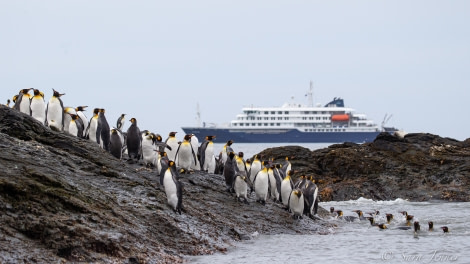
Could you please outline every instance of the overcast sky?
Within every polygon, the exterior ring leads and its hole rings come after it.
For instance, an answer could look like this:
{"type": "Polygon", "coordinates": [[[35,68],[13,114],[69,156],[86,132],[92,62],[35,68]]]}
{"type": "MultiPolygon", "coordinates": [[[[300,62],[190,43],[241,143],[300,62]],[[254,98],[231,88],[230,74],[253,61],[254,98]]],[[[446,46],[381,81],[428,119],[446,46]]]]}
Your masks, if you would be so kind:
{"type": "Polygon", "coordinates": [[[199,103],[202,120],[208,123],[225,123],[233,119],[243,106],[280,106],[294,96],[299,103],[307,103],[304,95],[313,81],[315,103],[325,104],[334,97],[342,97],[346,104],[380,124],[386,114],[393,115],[387,125],[411,132],[426,132],[462,140],[470,137],[470,1],[272,1],[87,1],[0,1],[0,84],[3,104],[22,88],[35,87],[45,92],[47,100],[52,96],[52,88],[67,94],[62,98],[66,106],[89,105],[88,118],[94,107],[105,108],[108,121],[112,127],[121,113],[127,113],[126,130],[131,117],[136,117],[140,128],[166,135],[171,131],[177,131],[182,139],[181,126],[196,126],[196,107],[199,103]]]}

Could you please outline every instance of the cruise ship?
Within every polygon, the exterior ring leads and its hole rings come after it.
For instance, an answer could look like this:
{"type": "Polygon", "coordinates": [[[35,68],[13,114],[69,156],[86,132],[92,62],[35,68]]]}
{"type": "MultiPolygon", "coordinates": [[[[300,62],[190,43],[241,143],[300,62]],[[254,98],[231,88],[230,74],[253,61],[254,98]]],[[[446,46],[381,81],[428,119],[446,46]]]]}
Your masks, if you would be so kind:
{"type": "Polygon", "coordinates": [[[309,105],[304,105],[292,102],[286,103],[280,107],[244,107],[239,115],[226,126],[204,125],[200,127],[181,127],[186,134],[195,134],[200,140],[209,135],[216,136],[216,142],[226,142],[230,140],[239,143],[339,143],[346,142],[363,143],[373,141],[379,133],[384,132],[394,133],[397,129],[384,127],[387,116],[381,126],[377,125],[364,114],[358,113],[352,108],[345,107],[343,98],[335,98],[324,106],[313,106],[313,98],[312,87],[307,94],[309,98],[309,105]]]}

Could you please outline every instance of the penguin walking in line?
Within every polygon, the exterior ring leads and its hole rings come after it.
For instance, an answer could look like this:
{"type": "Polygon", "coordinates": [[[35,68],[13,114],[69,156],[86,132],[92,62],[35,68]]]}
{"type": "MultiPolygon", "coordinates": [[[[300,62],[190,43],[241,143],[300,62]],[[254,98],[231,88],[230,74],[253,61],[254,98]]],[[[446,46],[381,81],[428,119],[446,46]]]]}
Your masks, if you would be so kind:
{"type": "Polygon", "coordinates": [[[44,98],[44,93],[38,90],[39,89],[34,89],[34,94],[32,98],[31,97],[30,108],[30,115],[44,125],[45,125],[46,117],[46,106],[44,98]]]}
{"type": "Polygon", "coordinates": [[[213,140],[216,136],[206,136],[205,140],[201,145],[198,151],[200,159],[201,170],[206,171],[208,171],[210,166],[214,166],[214,170],[216,165],[211,163],[215,163],[214,149],[213,140]]]}
{"type": "Polygon", "coordinates": [[[165,150],[167,153],[169,159],[175,161],[176,152],[179,146],[178,141],[176,137],[176,133],[178,132],[170,132],[168,137],[165,142],[171,148],[167,148],[167,150],[165,150]]]}
{"type": "Polygon", "coordinates": [[[224,175],[226,186],[226,190],[231,193],[234,192],[233,186],[235,178],[236,173],[238,170],[236,167],[236,161],[234,160],[235,154],[232,150],[228,155],[227,159],[224,165],[223,175],[224,175]]]}
{"type": "Polygon", "coordinates": [[[177,179],[179,178],[175,163],[173,161],[169,161],[169,165],[164,174],[163,175],[163,185],[167,197],[167,201],[173,210],[181,215],[182,207],[182,183],[177,179]]]}
{"type": "Polygon", "coordinates": [[[299,189],[293,189],[289,197],[288,203],[290,211],[293,213],[293,218],[296,219],[301,219],[304,211],[304,197],[302,191],[299,189]]]}
{"type": "Polygon", "coordinates": [[[245,204],[249,204],[248,200],[247,199],[247,194],[248,186],[247,181],[248,179],[245,171],[238,171],[235,176],[235,178],[233,184],[233,189],[236,195],[237,200],[241,202],[242,201],[242,199],[245,204]]]}
{"type": "Polygon", "coordinates": [[[105,116],[105,109],[101,109],[99,110],[98,123],[96,135],[97,139],[99,139],[99,143],[102,148],[109,152],[110,133],[110,129],[109,124],[105,116]]]}
{"type": "Polygon", "coordinates": [[[111,131],[109,149],[111,154],[115,157],[121,160],[122,158],[122,146],[121,135],[119,135],[119,131],[117,129],[113,128],[111,131]]]}
{"type": "Polygon", "coordinates": [[[29,88],[27,89],[22,89],[16,97],[16,102],[14,99],[15,104],[13,108],[19,111],[28,115],[31,115],[30,105],[30,101],[32,97],[28,92],[34,88],[29,88]]]}
{"type": "Polygon", "coordinates": [[[134,117],[129,120],[131,122],[131,126],[128,128],[127,132],[127,136],[126,143],[128,152],[129,160],[132,162],[138,161],[138,160],[140,156],[142,137],[141,139],[141,134],[140,130],[137,125],[137,121],[134,117]]]}
{"type": "Polygon", "coordinates": [[[189,173],[192,167],[196,165],[197,163],[196,153],[195,152],[190,141],[192,136],[193,135],[187,134],[184,138],[183,142],[180,143],[177,149],[175,156],[176,162],[176,166],[181,169],[181,172],[189,173]]]}
{"type": "Polygon", "coordinates": [[[53,89],[53,95],[49,101],[47,105],[46,112],[46,121],[48,126],[52,129],[58,130],[59,131],[63,131],[64,125],[64,108],[63,103],[60,97],[64,95],[53,89]]]}

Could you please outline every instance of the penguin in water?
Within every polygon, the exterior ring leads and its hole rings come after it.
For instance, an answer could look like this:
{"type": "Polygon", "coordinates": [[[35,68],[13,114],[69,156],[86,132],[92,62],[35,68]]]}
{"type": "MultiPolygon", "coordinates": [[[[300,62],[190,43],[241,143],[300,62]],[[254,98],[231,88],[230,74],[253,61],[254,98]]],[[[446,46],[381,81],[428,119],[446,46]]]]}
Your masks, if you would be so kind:
{"type": "Polygon", "coordinates": [[[46,112],[46,121],[48,126],[52,129],[58,130],[59,131],[63,131],[64,125],[64,108],[63,103],[60,97],[64,95],[53,89],[53,95],[49,101],[47,105],[46,112]]]}
{"type": "Polygon", "coordinates": [[[420,230],[420,225],[418,221],[414,221],[414,233],[415,237],[417,236],[420,230]]]}
{"type": "Polygon", "coordinates": [[[197,159],[196,154],[191,143],[191,139],[192,135],[188,134],[187,133],[184,137],[183,142],[180,143],[176,151],[175,156],[176,162],[176,166],[181,169],[180,173],[181,172],[189,173],[192,167],[196,165],[197,163],[197,159]]]}
{"type": "Polygon", "coordinates": [[[122,146],[121,135],[120,137],[119,132],[116,128],[112,128],[111,131],[109,149],[111,154],[115,157],[121,160],[122,158],[122,146]]]}
{"type": "Polygon", "coordinates": [[[15,103],[14,108],[15,109],[19,111],[28,115],[31,115],[30,105],[30,101],[32,97],[28,92],[34,88],[27,88],[29,89],[24,89],[20,90],[19,94],[17,95],[15,103]]]}
{"type": "Polygon", "coordinates": [[[74,136],[81,137],[83,134],[83,124],[81,121],[81,120],[78,115],[74,114],[67,114],[71,116],[71,118],[69,126],[67,133],[74,136]]]}
{"type": "Polygon", "coordinates": [[[293,214],[293,218],[296,219],[301,219],[304,211],[304,199],[303,192],[299,189],[293,189],[289,195],[288,204],[290,210],[293,214]]]}
{"type": "Polygon", "coordinates": [[[129,159],[132,163],[132,161],[136,161],[139,159],[140,155],[142,138],[141,139],[141,134],[140,130],[137,125],[137,121],[134,117],[129,120],[131,122],[131,126],[128,128],[127,133],[127,138],[126,142],[128,153],[129,159]]]}
{"type": "Polygon", "coordinates": [[[45,125],[46,117],[46,106],[44,98],[44,93],[38,90],[39,89],[34,89],[34,94],[32,98],[31,97],[30,108],[30,115],[44,125],[45,125]]]}
{"type": "Polygon", "coordinates": [[[449,232],[449,228],[446,226],[442,226],[441,229],[442,229],[444,233],[448,233],[449,232]]]}
{"type": "Polygon", "coordinates": [[[195,165],[191,165],[191,169],[194,171],[195,170],[200,170],[201,166],[200,165],[199,159],[200,159],[198,155],[199,155],[198,151],[199,145],[199,141],[196,135],[195,134],[191,134],[190,142],[193,150],[195,151],[196,157],[196,163],[195,165]]]}
{"type": "Polygon", "coordinates": [[[235,155],[235,154],[232,150],[228,155],[227,159],[224,165],[223,175],[224,175],[226,186],[226,190],[231,193],[234,192],[233,187],[234,182],[236,173],[239,170],[236,168],[236,164],[234,159],[235,155]]]}
{"type": "Polygon", "coordinates": [[[122,131],[125,121],[125,115],[127,114],[121,114],[121,115],[117,120],[116,129],[117,127],[117,129],[122,131]]]}
{"type": "Polygon", "coordinates": [[[144,132],[146,133],[142,133],[142,158],[145,166],[148,167],[153,166],[155,160],[157,155],[156,150],[155,143],[154,145],[155,139],[155,135],[152,133],[148,131],[144,132]]]}
{"type": "Polygon", "coordinates": [[[281,184],[280,199],[283,204],[286,207],[284,208],[289,208],[288,203],[289,197],[291,193],[294,188],[294,185],[292,179],[293,172],[294,171],[290,170],[287,172],[287,176],[282,180],[281,184]]]}
{"type": "Polygon", "coordinates": [[[393,214],[386,213],[388,214],[386,214],[387,224],[390,224],[393,219],[393,214]]]}
{"type": "Polygon", "coordinates": [[[206,136],[204,141],[201,145],[198,151],[200,159],[201,170],[206,171],[208,171],[209,165],[210,167],[212,162],[213,163],[215,159],[214,154],[214,150],[213,139],[215,139],[215,136],[206,136]]]}
{"type": "Polygon", "coordinates": [[[168,137],[165,141],[166,144],[172,148],[167,148],[167,150],[165,150],[167,153],[169,159],[175,161],[176,152],[179,146],[178,141],[176,137],[176,133],[178,132],[170,132],[168,137]]]}
{"type": "Polygon", "coordinates": [[[238,171],[235,176],[232,189],[233,189],[236,195],[237,200],[241,202],[243,201],[245,204],[249,204],[247,198],[247,194],[248,186],[247,181],[248,179],[245,171],[238,171]]]}
{"type": "Polygon", "coordinates": [[[98,120],[98,124],[97,128],[96,135],[98,142],[102,148],[109,152],[110,134],[110,129],[109,125],[105,116],[105,109],[100,109],[99,112],[98,120]]]}
{"type": "Polygon", "coordinates": [[[82,121],[82,122],[84,125],[83,135],[81,137],[85,138],[86,134],[86,132],[88,129],[88,120],[86,116],[83,112],[87,110],[84,109],[88,106],[79,106],[75,108],[76,113],[80,118],[82,121]]]}
{"type": "Polygon", "coordinates": [[[90,140],[98,143],[96,136],[97,129],[98,125],[99,109],[100,108],[95,108],[93,111],[93,116],[89,121],[87,128],[86,137],[90,140]]]}
{"type": "Polygon", "coordinates": [[[174,211],[179,213],[181,216],[182,204],[182,183],[177,179],[179,178],[175,163],[173,161],[169,161],[169,166],[166,170],[163,176],[163,185],[167,197],[167,201],[174,211]]]}
{"type": "Polygon", "coordinates": [[[257,202],[259,202],[264,205],[265,205],[267,199],[269,188],[269,180],[268,169],[264,162],[262,163],[263,167],[256,175],[255,175],[253,183],[253,187],[256,195],[257,202]]]}
{"type": "Polygon", "coordinates": [[[430,221],[428,223],[428,231],[431,231],[429,232],[433,231],[433,223],[434,222],[430,221]]]}

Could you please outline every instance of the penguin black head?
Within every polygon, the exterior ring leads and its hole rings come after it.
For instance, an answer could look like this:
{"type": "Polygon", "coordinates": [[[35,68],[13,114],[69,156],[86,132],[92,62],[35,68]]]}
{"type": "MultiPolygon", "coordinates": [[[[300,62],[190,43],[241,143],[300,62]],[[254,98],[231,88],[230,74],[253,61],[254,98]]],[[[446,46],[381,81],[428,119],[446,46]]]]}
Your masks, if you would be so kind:
{"type": "Polygon", "coordinates": [[[359,217],[362,217],[363,216],[363,212],[360,210],[354,210],[353,212],[357,213],[359,217]]]}
{"type": "Polygon", "coordinates": [[[170,166],[168,167],[175,167],[175,162],[170,160],[168,165],[170,166]]]}
{"type": "Polygon", "coordinates": [[[414,224],[414,231],[416,232],[420,230],[420,225],[418,221],[415,221],[414,224]]]}
{"type": "Polygon", "coordinates": [[[336,210],[336,214],[337,212],[338,216],[342,217],[340,216],[343,216],[343,214],[342,210],[336,210]]]}
{"type": "Polygon", "coordinates": [[[99,112],[104,114],[105,113],[105,109],[101,108],[100,110],[99,108],[99,112]]]}
{"type": "Polygon", "coordinates": [[[403,215],[407,216],[408,215],[407,211],[401,211],[400,213],[403,215]]]}
{"type": "Polygon", "coordinates": [[[72,120],[76,120],[80,117],[78,115],[74,114],[68,114],[71,116],[72,120]]]}
{"type": "Polygon", "coordinates": [[[162,138],[161,135],[157,134],[156,135],[156,139],[158,142],[162,142],[162,138]]]}
{"type": "Polygon", "coordinates": [[[22,94],[28,94],[30,90],[35,89],[33,88],[29,88],[25,89],[21,89],[20,92],[22,94]]]}
{"type": "Polygon", "coordinates": [[[244,153],[243,152],[239,152],[238,155],[241,159],[242,158],[244,157],[244,153]]]}
{"type": "Polygon", "coordinates": [[[433,222],[431,221],[428,222],[429,231],[432,231],[433,229],[433,222]]]}
{"type": "Polygon", "coordinates": [[[206,140],[211,141],[217,136],[215,136],[209,135],[211,136],[206,136],[206,140]]]}
{"type": "Polygon", "coordinates": [[[77,106],[75,110],[78,111],[83,111],[81,112],[86,111],[85,108],[89,106],[78,106],[78,108],[77,106]]]}
{"type": "Polygon", "coordinates": [[[228,153],[228,156],[231,158],[229,159],[233,159],[235,155],[236,154],[232,151],[228,153]]]}
{"type": "Polygon", "coordinates": [[[8,107],[11,102],[10,99],[7,99],[7,105],[8,107]]]}
{"type": "Polygon", "coordinates": [[[233,140],[228,140],[230,141],[227,141],[226,145],[229,146],[231,146],[233,144],[233,140]]]}
{"type": "Polygon", "coordinates": [[[191,134],[187,134],[184,136],[184,140],[189,141],[191,139],[192,135],[191,134]]]}
{"type": "Polygon", "coordinates": [[[16,103],[18,96],[19,95],[14,95],[12,99],[13,102],[16,103]]]}
{"type": "Polygon", "coordinates": [[[393,214],[386,214],[386,218],[388,223],[390,223],[390,222],[393,218],[393,214]]]}
{"type": "Polygon", "coordinates": [[[53,90],[53,96],[56,97],[61,97],[61,96],[65,95],[65,93],[61,94],[59,92],[52,88],[53,90]]]}
{"type": "Polygon", "coordinates": [[[387,229],[387,226],[386,225],[382,223],[383,224],[378,224],[377,226],[381,229],[387,229]]]}
{"type": "Polygon", "coordinates": [[[251,164],[251,159],[248,159],[244,162],[247,164],[251,164]]]}
{"type": "Polygon", "coordinates": [[[175,136],[177,132],[170,132],[169,135],[171,137],[175,137],[175,136]]]}
{"type": "Polygon", "coordinates": [[[99,113],[99,108],[94,108],[93,112],[95,115],[99,113]]]}
{"type": "Polygon", "coordinates": [[[116,134],[117,133],[117,129],[116,128],[112,128],[114,129],[111,129],[111,134],[116,134]]]}
{"type": "Polygon", "coordinates": [[[368,219],[371,225],[375,225],[375,219],[372,217],[366,217],[366,219],[368,219]]]}
{"type": "Polygon", "coordinates": [[[135,118],[132,118],[129,120],[133,125],[135,123],[136,125],[137,121],[135,118]]]}
{"type": "Polygon", "coordinates": [[[41,95],[41,92],[37,89],[33,89],[33,92],[35,96],[41,95]]]}
{"type": "Polygon", "coordinates": [[[301,191],[297,190],[294,191],[294,195],[296,195],[299,199],[301,197],[302,193],[301,191]]]}
{"type": "Polygon", "coordinates": [[[334,213],[334,207],[330,207],[330,213],[334,213]]]}
{"type": "Polygon", "coordinates": [[[446,226],[442,226],[441,229],[442,229],[444,233],[448,233],[449,231],[448,227],[446,226]]]}

